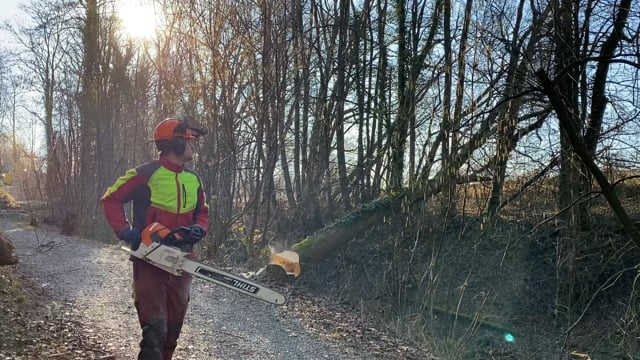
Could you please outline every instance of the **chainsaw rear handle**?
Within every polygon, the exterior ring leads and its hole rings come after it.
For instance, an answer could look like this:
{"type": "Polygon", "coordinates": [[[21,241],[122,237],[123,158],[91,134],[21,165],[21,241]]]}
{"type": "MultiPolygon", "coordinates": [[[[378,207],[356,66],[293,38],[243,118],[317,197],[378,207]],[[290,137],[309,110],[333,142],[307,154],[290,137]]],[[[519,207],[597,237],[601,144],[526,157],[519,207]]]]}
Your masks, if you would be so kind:
{"type": "Polygon", "coordinates": [[[192,239],[187,235],[184,239],[177,239],[175,235],[181,232],[185,232],[188,234],[190,234],[192,230],[191,228],[184,226],[178,226],[170,231],[168,234],[159,241],[160,244],[178,247],[180,248],[191,247],[196,244],[200,240],[192,239]]]}

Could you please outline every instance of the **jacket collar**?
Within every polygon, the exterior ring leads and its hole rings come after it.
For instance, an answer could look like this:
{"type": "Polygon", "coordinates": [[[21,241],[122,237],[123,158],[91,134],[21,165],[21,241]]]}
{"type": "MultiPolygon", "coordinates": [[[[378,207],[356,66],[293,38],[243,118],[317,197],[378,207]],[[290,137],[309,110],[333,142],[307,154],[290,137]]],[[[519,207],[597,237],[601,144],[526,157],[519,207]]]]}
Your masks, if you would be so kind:
{"type": "Polygon", "coordinates": [[[176,173],[181,172],[184,170],[184,166],[176,164],[170,161],[164,156],[159,156],[159,160],[162,166],[176,173]]]}

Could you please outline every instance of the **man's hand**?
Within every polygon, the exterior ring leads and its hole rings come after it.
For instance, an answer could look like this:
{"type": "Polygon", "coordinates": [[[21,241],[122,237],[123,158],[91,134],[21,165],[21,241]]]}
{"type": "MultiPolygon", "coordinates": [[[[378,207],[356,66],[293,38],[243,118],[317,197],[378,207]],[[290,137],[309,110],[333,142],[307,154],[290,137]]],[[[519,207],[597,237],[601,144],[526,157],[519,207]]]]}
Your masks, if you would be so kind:
{"type": "Polygon", "coordinates": [[[131,228],[123,231],[121,237],[125,242],[125,243],[129,244],[132,251],[136,251],[139,247],[141,242],[141,232],[139,229],[135,228],[131,228]]]}
{"type": "Polygon", "coordinates": [[[194,244],[200,241],[206,236],[206,232],[203,227],[197,224],[195,224],[187,227],[190,229],[189,238],[189,240],[193,241],[194,244]]]}

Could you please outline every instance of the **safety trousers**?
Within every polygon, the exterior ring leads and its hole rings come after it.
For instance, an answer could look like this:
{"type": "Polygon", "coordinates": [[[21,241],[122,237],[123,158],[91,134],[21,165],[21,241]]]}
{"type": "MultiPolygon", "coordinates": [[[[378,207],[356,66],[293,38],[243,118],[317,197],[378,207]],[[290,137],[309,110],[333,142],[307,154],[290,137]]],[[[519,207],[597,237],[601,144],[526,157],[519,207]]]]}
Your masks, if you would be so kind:
{"type": "Polygon", "coordinates": [[[189,302],[189,294],[192,276],[188,274],[176,276],[143,261],[139,259],[132,259],[133,265],[133,295],[140,325],[142,329],[142,339],[140,343],[140,351],[137,360],[171,360],[176,347],[189,302]]]}

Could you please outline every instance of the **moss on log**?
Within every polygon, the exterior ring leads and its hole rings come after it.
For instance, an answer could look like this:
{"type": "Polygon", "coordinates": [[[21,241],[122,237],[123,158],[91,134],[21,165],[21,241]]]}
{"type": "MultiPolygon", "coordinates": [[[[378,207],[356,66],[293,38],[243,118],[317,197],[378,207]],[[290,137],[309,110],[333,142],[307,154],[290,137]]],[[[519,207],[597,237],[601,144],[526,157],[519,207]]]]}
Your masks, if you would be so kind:
{"type": "MultiPolygon", "coordinates": [[[[290,247],[289,250],[298,254],[300,266],[303,272],[306,264],[314,264],[323,260],[339,247],[357,236],[362,234],[394,213],[394,210],[420,203],[425,198],[441,191],[447,171],[440,171],[438,175],[432,179],[424,181],[420,186],[414,189],[409,189],[405,192],[392,197],[378,199],[363,205],[358,209],[340,218],[330,225],[320,230],[290,247]]],[[[283,266],[272,260],[268,267],[283,266]]],[[[269,273],[278,273],[276,270],[269,273]]]]}
{"type": "Polygon", "coordinates": [[[316,263],[325,258],[338,247],[382,221],[384,217],[390,215],[393,199],[386,198],[373,201],[364,205],[357,210],[342,217],[332,224],[320,230],[314,234],[293,245],[290,250],[296,252],[300,257],[300,264],[312,263],[316,263]]]}

